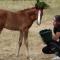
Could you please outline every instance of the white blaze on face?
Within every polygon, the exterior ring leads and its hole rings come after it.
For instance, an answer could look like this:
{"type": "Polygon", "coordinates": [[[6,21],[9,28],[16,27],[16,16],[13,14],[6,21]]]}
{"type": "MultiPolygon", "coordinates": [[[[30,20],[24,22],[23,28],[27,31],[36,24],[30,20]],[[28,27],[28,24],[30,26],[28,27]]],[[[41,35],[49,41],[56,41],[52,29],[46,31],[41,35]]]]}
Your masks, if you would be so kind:
{"type": "Polygon", "coordinates": [[[39,9],[38,14],[38,19],[37,23],[40,24],[40,17],[41,11],[39,9]]]}

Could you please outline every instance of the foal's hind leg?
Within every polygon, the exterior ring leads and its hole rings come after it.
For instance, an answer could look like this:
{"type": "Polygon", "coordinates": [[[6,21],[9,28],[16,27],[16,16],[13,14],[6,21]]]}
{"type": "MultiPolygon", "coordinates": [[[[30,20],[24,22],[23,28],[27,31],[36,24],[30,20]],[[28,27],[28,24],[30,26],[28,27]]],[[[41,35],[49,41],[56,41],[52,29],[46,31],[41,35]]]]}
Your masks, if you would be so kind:
{"type": "Polygon", "coordinates": [[[28,31],[25,31],[24,34],[24,42],[27,49],[27,58],[29,58],[29,54],[28,47],[28,39],[27,41],[28,35],[28,31]]]}
{"type": "Polygon", "coordinates": [[[3,28],[4,27],[0,28],[0,35],[1,33],[3,29],[3,28]]]}
{"type": "Polygon", "coordinates": [[[22,44],[23,38],[23,33],[24,32],[20,31],[20,35],[18,44],[19,44],[18,48],[18,52],[17,57],[19,56],[20,49],[22,44]]]}

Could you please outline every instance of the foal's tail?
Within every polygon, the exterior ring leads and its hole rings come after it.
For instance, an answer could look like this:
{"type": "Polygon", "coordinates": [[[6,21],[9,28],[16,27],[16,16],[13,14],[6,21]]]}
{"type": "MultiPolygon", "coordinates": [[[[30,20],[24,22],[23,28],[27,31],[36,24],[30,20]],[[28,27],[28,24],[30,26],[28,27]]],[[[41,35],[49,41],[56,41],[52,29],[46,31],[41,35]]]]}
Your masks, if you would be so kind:
{"type": "Polygon", "coordinates": [[[0,10],[0,33],[4,27],[5,23],[7,19],[7,12],[4,10],[0,10]]]}

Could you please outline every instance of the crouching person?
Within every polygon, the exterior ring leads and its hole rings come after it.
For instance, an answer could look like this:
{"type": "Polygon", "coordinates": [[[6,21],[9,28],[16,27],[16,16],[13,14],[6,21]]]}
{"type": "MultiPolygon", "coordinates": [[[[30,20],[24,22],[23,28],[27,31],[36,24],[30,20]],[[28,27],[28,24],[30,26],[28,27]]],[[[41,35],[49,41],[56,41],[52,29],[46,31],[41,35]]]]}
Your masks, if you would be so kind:
{"type": "Polygon", "coordinates": [[[55,35],[53,36],[53,40],[57,42],[60,42],[59,38],[60,40],[60,15],[56,15],[53,20],[53,27],[54,25],[53,31],[55,35]]]}
{"type": "MultiPolygon", "coordinates": [[[[54,18],[53,23],[54,29],[53,27],[54,36],[52,38],[52,31],[47,29],[40,31],[39,34],[41,35],[42,39],[47,46],[46,46],[42,49],[43,53],[48,54],[55,54],[55,52],[57,56],[60,57],[60,15],[56,15],[54,18]]],[[[55,56],[54,60],[56,58],[55,56]]]]}
{"type": "MultiPolygon", "coordinates": [[[[53,20],[53,24],[54,28],[53,29],[54,33],[53,40],[56,41],[60,49],[60,16],[60,15],[56,15],[53,20]]],[[[59,50],[57,54],[57,57],[53,58],[54,59],[60,59],[60,50],[59,50]]]]}

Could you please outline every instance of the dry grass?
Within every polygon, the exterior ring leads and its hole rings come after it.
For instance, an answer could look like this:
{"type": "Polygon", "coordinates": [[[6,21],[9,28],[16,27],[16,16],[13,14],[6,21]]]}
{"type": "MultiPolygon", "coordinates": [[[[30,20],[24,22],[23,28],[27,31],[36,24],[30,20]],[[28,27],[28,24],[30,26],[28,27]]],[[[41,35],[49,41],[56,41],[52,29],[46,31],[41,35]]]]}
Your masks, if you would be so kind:
{"type": "MultiPolygon", "coordinates": [[[[57,5],[54,1],[58,1],[60,0],[54,0],[52,1],[54,2],[50,2],[50,0],[48,1],[49,0],[45,0],[49,3],[52,3],[49,5],[53,6],[52,7],[44,11],[44,14],[42,23],[39,27],[36,23],[33,24],[29,31],[29,36],[28,40],[29,44],[29,50],[30,56],[31,56],[33,60],[38,60],[36,59],[41,60],[51,60],[51,58],[55,55],[47,55],[42,53],[42,51],[41,51],[44,45],[44,43],[43,43],[41,38],[40,37],[38,32],[43,29],[49,28],[52,29],[53,28],[52,21],[53,16],[57,14],[60,14],[60,10],[59,6],[60,3],[58,2],[59,4],[57,5]],[[56,8],[55,5],[53,3],[55,3],[56,4],[56,8]]],[[[18,43],[19,37],[19,32],[17,31],[13,31],[5,29],[1,32],[3,33],[0,35],[0,60],[17,60],[16,54],[17,54],[18,43]]],[[[8,1],[0,1],[0,9],[4,9],[9,10],[15,12],[15,11],[24,9],[34,6],[35,2],[36,1],[16,1],[18,2],[14,1],[16,2],[8,1]]],[[[26,49],[24,45],[24,43],[21,48],[20,55],[21,56],[17,59],[21,60],[19,59],[23,60],[26,60],[26,55],[25,51],[26,53],[26,49]]]]}

